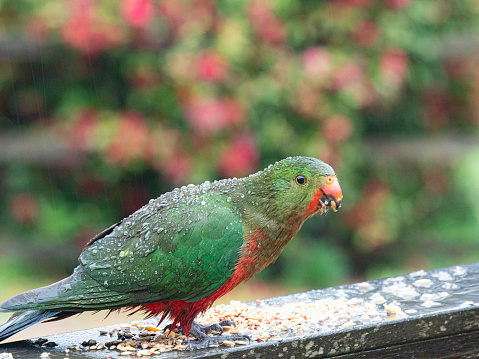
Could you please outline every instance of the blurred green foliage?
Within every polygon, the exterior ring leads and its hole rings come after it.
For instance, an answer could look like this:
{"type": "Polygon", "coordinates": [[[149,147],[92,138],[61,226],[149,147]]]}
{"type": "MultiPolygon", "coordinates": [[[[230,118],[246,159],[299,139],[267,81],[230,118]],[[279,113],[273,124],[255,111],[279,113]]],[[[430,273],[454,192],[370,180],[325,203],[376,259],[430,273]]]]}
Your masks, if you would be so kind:
{"type": "Polygon", "coordinates": [[[331,164],[339,175],[344,195],[344,206],[338,213],[310,220],[277,262],[262,273],[263,280],[280,282],[294,289],[305,289],[479,260],[477,248],[479,227],[479,169],[476,152],[462,154],[462,148],[477,148],[462,139],[477,136],[479,120],[479,77],[477,41],[458,46],[464,40],[478,38],[479,5],[477,1],[384,0],[278,1],[78,0],[58,1],[0,0],[0,124],[4,138],[19,134],[28,134],[20,157],[4,158],[0,164],[0,283],[15,287],[18,277],[45,282],[48,275],[58,279],[70,273],[84,244],[98,232],[174,186],[248,174],[290,155],[315,156],[331,164]],[[47,150],[52,143],[61,143],[72,162],[49,158],[38,164],[28,140],[47,150]],[[431,140],[440,138],[449,146],[429,156],[431,140]],[[408,142],[417,138],[421,146],[408,148],[408,142]]]}

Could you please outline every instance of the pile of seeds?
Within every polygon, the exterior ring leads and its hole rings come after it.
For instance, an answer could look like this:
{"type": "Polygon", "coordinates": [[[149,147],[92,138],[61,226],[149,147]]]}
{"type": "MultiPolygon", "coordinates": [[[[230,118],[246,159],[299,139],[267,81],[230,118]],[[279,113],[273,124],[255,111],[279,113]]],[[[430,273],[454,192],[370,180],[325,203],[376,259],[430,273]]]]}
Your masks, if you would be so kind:
{"type": "MultiPolygon", "coordinates": [[[[353,326],[359,322],[364,323],[405,316],[400,307],[394,304],[384,305],[379,312],[377,304],[382,301],[364,303],[361,299],[355,298],[347,300],[329,298],[306,302],[301,301],[293,302],[282,305],[266,305],[259,300],[254,304],[247,304],[235,301],[231,301],[229,305],[221,304],[209,310],[202,316],[197,319],[199,323],[208,325],[220,322],[226,319],[232,320],[237,326],[223,326],[224,334],[246,334],[254,341],[281,341],[284,337],[303,335],[309,332],[330,330],[339,326],[353,326]]],[[[156,321],[151,320],[122,325],[106,330],[101,330],[99,334],[110,337],[105,342],[99,343],[95,340],[88,340],[79,345],[72,345],[68,350],[102,350],[117,351],[121,355],[140,356],[151,356],[174,350],[185,350],[185,336],[175,331],[168,333],[156,327],[156,321]]],[[[226,340],[213,346],[223,345],[228,346],[249,345],[248,341],[242,340],[231,341],[226,340]]],[[[221,334],[213,331],[212,335],[221,334]]],[[[110,354],[106,358],[113,358],[110,354]]]]}
{"type": "MultiPolygon", "coordinates": [[[[290,336],[309,331],[322,331],[341,326],[350,326],[360,322],[380,321],[405,315],[396,304],[385,305],[379,310],[376,302],[365,302],[358,298],[342,299],[327,298],[313,301],[302,301],[292,302],[281,305],[262,305],[260,300],[255,306],[233,301],[228,305],[219,305],[207,311],[198,321],[203,324],[211,324],[226,319],[232,319],[236,324],[236,328],[231,328],[230,333],[248,334],[255,341],[280,340],[284,337],[290,336]]],[[[297,299],[305,299],[300,297],[297,299]]]]}
{"type": "MultiPolygon", "coordinates": [[[[223,326],[224,334],[241,334],[249,336],[252,341],[280,341],[288,337],[302,336],[316,332],[327,333],[341,328],[403,318],[421,311],[426,311],[447,304],[443,300],[451,295],[458,285],[452,281],[465,275],[465,271],[459,266],[451,274],[438,272],[431,275],[423,271],[415,272],[403,277],[388,278],[380,281],[359,283],[349,286],[344,290],[339,288],[335,290],[333,296],[314,300],[313,292],[288,297],[288,302],[279,305],[267,300],[254,303],[244,303],[233,301],[228,305],[222,304],[210,309],[196,320],[201,324],[208,325],[231,319],[236,326],[223,326]]],[[[105,337],[105,341],[88,340],[79,345],[74,345],[67,349],[67,353],[72,350],[106,350],[106,359],[120,356],[153,356],[174,350],[185,350],[185,336],[175,331],[168,333],[157,327],[157,320],[147,320],[118,326],[113,326],[106,330],[101,330],[100,334],[105,337]]],[[[228,347],[250,344],[247,340],[225,341],[212,346],[222,345],[228,347]]],[[[472,300],[454,305],[465,306],[476,305],[472,300]]]]}

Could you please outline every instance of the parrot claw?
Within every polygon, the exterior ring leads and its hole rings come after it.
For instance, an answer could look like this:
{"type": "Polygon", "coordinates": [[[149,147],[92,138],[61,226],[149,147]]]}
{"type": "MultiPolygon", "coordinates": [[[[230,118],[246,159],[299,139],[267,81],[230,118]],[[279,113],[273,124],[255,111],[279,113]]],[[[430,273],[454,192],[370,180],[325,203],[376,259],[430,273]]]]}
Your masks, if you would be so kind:
{"type": "MultiPolygon", "coordinates": [[[[199,323],[193,322],[192,326],[192,330],[194,325],[198,330],[205,334],[210,334],[213,332],[219,333],[220,335],[223,334],[223,326],[234,326],[235,328],[236,324],[231,320],[227,319],[217,323],[216,323],[209,325],[204,325],[199,323]]],[[[163,332],[169,331],[173,331],[176,329],[171,327],[173,325],[169,324],[164,327],[163,332]]],[[[185,335],[185,333],[184,328],[179,328],[178,332],[184,335],[185,335]]],[[[189,334],[190,332],[191,334],[191,328],[190,330],[189,334]]]]}
{"type": "Polygon", "coordinates": [[[210,325],[204,325],[194,322],[192,324],[189,334],[195,337],[196,340],[187,341],[185,350],[194,350],[199,349],[206,348],[212,345],[215,346],[222,343],[224,341],[247,340],[251,343],[251,339],[248,335],[236,334],[223,335],[223,330],[222,326],[235,326],[234,322],[230,320],[224,320],[219,323],[217,323],[210,325]],[[207,335],[213,331],[221,333],[218,335],[213,336],[207,335]]]}

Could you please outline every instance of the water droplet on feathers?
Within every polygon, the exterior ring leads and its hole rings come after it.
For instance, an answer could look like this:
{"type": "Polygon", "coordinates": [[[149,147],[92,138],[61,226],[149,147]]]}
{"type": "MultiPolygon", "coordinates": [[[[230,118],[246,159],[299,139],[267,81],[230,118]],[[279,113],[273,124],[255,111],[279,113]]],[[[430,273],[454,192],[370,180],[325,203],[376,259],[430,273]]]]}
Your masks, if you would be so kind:
{"type": "Polygon", "coordinates": [[[90,270],[101,269],[106,269],[111,268],[111,264],[107,263],[92,263],[87,265],[90,270]]]}

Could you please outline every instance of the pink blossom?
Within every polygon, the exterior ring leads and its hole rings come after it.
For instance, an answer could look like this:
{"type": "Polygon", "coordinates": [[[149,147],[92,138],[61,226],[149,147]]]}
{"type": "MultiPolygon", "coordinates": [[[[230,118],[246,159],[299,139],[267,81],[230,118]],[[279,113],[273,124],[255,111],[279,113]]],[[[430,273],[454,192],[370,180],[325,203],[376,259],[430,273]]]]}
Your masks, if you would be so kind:
{"type": "Polygon", "coordinates": [[[352,85],[364,82],[365,77],[364,73],[360,66],[353,60],[351,60],[345,64],[337,69],[336,69],[333,80],[332,86],[333,90],[340,90],[352,85]]]}
{"type": "Polygon", "coordinates": [[[185,107],[185,117],[193,129],[202,133],[215,133],[234,124],[237,124],[244,121],[244,112],[242,107],[237,100],[229,98],[219,98],[221,99],[205,98],[195,98],[189,101],[185,107]]]}
{"type": "Polygon", "coordinates": [[[142,27],[146,26],[150,22],[154,15],[154,8],[151,0],[123,0],[120,5],[120,12],[127,22],[131,25],[137,27],[142,27]]]}
{"type": "Polygon", "coordinates": [[[407,72],[408,68],[409,60],[408,56],[405,52],[400,49],[390,48],[385,51],[382,56],[380,62],[380,69],[382,76],[386,83],[392,86],[400,86],[403,82],[407,72]]]}
{"type": "Polygon", "coordinates": [[[256,144],[251,136],[243,135],[233,140],[221,154],[218,160],[218,171],[222,177],[239,177],[244,176],[253,172],[257,169],[259,162],[259,153],[256,144]]]}
{"type": "Polygon", "coordinates": [[[248,10],[248,17],[258,37],[265,42],[274,45],[282,44],[285,40],[287,35],[286,28],[284,24],[276,15],[268,2],[263,0],[255,0],[250,3],[248,10]]]}
{"type": "Polygon", "coordinates": [[[180,150],[178,150],[171,155],[164,158],[161,162],[161,169],[167,179],[172,183],[176,185],[188,183],[189,177],[192,170],[192,160],[188,154],[180,150]]]}
{"type": "Polygon", "coordinates": [[[303,71],[308,75],[319,77],[323,77],[329,74],[331,70],[331,57],[330,53],[326,48],[322,47],[308,47],[302,54],[301,58],[303,71]]]}
{"type": "Polygon", "coordinates": [[[224,57],[214,51],[210,50],[202,53],[198,58],[196,64],[196,69],[197,75],[200,80],[212,82],[218,82],[223,80],[227,76],[228,72],[228,65],[224,57]]]}
{"type": "Polygon", "coordinates": [[[121,28],[116,24],[103,18],[98,12],[96,0],[73,0],[68,3],[70,7],[69,10],[69,16],[66,22],[61,29],[62,38],[67,44],[88,54],[94,53],[99,51],[117,46],[124,41],[124,34],[121,28]]]}

